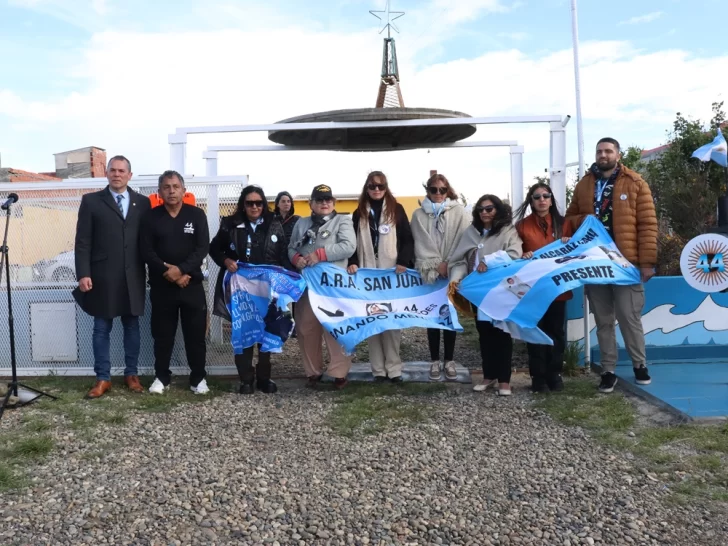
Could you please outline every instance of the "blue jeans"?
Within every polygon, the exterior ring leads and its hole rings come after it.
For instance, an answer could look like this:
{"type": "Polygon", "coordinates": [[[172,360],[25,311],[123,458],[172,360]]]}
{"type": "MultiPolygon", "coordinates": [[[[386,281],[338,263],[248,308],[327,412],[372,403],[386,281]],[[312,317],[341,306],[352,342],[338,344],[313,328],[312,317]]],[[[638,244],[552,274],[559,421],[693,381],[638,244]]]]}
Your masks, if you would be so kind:
{"type": "MultiPolygon", "coordinates": [[[[113,319],[95,317],[92,342],[95,362],[94,369],[97,380],[109,381],[111,377],[110,346],[110,336],[113,325],[113,319]]],[[[124,376],[138,375],[137,369],[140,346],[139,317],[134,316],[121,316],[124,333],[125,367],[124,376]]]]}

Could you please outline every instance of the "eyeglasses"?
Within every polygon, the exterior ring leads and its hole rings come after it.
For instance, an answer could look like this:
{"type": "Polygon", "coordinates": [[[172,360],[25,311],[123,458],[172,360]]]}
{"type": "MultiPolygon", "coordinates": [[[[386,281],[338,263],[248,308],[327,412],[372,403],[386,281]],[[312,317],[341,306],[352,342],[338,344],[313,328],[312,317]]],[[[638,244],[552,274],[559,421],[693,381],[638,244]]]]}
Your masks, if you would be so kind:
{"type": "Polygon", "coordinates": [[[245,200],[245,206],[249,208],[254,208],[252,207],[261,208],[263,207],[263,201],[261,200],[253,201],[249,201],[245,200]]]}
{"type": "Polygon", "coordinates": [[[490,205],[486,206],[476,206],[474,210],[478,213],[485,212],[489,213],[496,209],[494,205],[490,205]]]}
{"type": "Polygon", "coordinates": [[[372,191],[385,191],[387,188],[387,186],[383,184],[368,184],[368,189],[372,191]]]}
{"type": "Polygon", "coordinates": [[[444,187],[434,187],[432,186],[427,188],[429,193],[433,195],[435,195],[439,193],[441,195],[446,195],[448,192],[448,188],[444,187]]]}
{"type": "Polygon", "coordinates": [[[333,202],[333,198],[331,197],[326,197],[322,198],[317,198],[313,200],[318,204],[330,203],[333,202]]]}
{"type": "Polygon", "coordinates": [[[534,194],[533,193],[532,198],[534,201],[538,201],[542,199],[547,200],[551,198],[553,194],[549,193],[543,193],[541,194],[534,194]]]}

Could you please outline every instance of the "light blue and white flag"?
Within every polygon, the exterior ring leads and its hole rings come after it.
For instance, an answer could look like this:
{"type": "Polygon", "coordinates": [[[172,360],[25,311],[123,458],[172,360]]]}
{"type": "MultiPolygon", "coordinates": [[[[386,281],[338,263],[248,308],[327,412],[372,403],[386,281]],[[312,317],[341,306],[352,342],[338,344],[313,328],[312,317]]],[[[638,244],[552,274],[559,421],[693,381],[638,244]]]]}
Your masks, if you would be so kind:
{"type": "Polygon", "coordinates": [[[360,269],[353,275],[331,264],[321,262],[315,266],[305,268],[302,273],[308,286],[310,303],[315,314],[323,326],[343,348],[347,354],[351,354],[358,343],[369,337],[387,330],[415,327],[462,331],[455,309],[448,297],[448,281],[443,279],[429,285],[425,284],[417,271],[411,270],[398,275],[393,269],[360,269]]]}
{"type": "Polygon", "coordinates": [[[241,354],[245,348],[261,343],[261,352],[280,353],[293,325],[291,319],[283,315],[289,303],[298,301],[305,290],[305,282],[299,274],[277,266],[269,266],[251,265],[239,262],[237,273],[226,272],[223,281],[223,292],[226,305],[232,319],[231,323],[232,327],[231,342],[235,354],[241,354]]]}
{"type": "Polygon", "coordinates": [[[728,167],[728,146],[720,128],[718,128],[716,137],[712,142],[705,145],[693,152],[692,157],[696,158],[704,162],[713,161],[724,167],[728,167]]]}
{"type": "Polygon", "coordinates": [[[545,335],[536,326],[551,303],[561,294],[587,284],[605,284],[628,285],[640,283],[640,271],[622,256],[601,223],[594,216],[589,216],[568,243],[555,242],[535,252],[532,260],[519,260],[494,266],[485,273],[473,272],[460,283],[459,292],[479,308],[479,317],[491,318],[495,325],[511,333],[513,337],[534,343],[545,335]]]}

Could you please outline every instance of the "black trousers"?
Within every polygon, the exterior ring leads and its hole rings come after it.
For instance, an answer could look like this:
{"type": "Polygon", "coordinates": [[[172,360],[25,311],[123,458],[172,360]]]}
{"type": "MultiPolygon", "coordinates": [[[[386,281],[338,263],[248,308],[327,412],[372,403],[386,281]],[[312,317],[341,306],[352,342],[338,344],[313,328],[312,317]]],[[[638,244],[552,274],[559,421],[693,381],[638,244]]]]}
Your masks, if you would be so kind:
{"type": "Polygon", "coordinates": [[[257,373],[257,381],[263,381],[270,380],[271,374],[271,352],[260,352],[261,345],[257,343],[258,353],[258,365],[254,368],[253,366],[254,346],[246,348],[242,354],[236,354],[234,357],[236,367],[238,371],[241,382],[253,382],[257,373]]]}
{"type": "Polygon", "coordinates": [[[444,361],[446,362],[454,360],[454,351],[457,334],[455,331],[446,330],[442,330],[434,328],[428,328],[427,333],[428,343],[432,361],[438,361],[440,353],[440,333],[443,332],[444,344],[444,361]]]}
{"type": "Polygon", "coordinates": [[[178,320],[181,323],[187,362],[191,371],[189,380],[191,386],[197,386],[206,376],[205,366],[206,362],[206,345],[207,307],[205,291],[201,284],[190,285],[182,289],[172,284],[168,287],[153,286],[150,293],[151,307],[151,327],[154,340],[155,368],[156,377],[166,386],[171,382],[170,362],[176,336],[178,320]]]}
{"type": "Polygon", "coordinates": [[[554,301],[549,307],[537,326],[553,340],[554,346],[527,344],[529,360],[529,369],[531,377],[536,381],[547,380],[561,373],[563,368],[563,360],[565,348],[565,319],[566,301],[554,301]]]}
{"type": "Polygon", "coordinates": [[[498,383],[510,383],[511,376],[513,343],[511,335],[498,328],[494,327],[491,322],[476,320],[476,327],[479,335],[479,339],[484,381],[497,379],[498,383]]]}

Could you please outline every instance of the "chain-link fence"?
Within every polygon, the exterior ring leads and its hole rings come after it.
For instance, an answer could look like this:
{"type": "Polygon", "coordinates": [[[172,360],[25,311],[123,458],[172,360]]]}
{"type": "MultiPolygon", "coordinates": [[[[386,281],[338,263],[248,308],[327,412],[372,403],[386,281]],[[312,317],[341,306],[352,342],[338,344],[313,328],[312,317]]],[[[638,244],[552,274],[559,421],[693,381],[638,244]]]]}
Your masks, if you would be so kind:
{"type": "MultiPolygon", "coordinates": [[[[106,187],[106,179],[86,179],[82,181],[67,180],[56,182],[0,184],[0,200],[5,200],[10,192],[18,193],[19,201],[12,206],[8,237],[8,253],[18,372],[22,375],[39,375],[51,372],[74,375],[92,375],[94,362],[92,347],[93,320],[76,305],[72,295],[76,282],[74,243],[78,210],[82,195],[106,187]]],[[[211,237],[217,232],[220,217],[232,214],[248,177],[240,176],[186,181],[187,191],[195,194],[196,204],[207,213],[211,237]]],[[[208,372],[213,373],[233,373],[228,323],[210,315],[208,331],[208,372]]],[[[8,375],[10,371],[10,339],[8,331],[8,306],[4,270],[0,292],[0,375],[8,375]]],[[[140,373],[152,373],[154,360],[150,323],[150,304],[147,296],[146,312],[140,323],[141,336],[140,373]]],[[[112,332],[112,373],[122,374],[124,359],[121,326],[117,319],[112,332]]],[[[218,269],[208,256],[203,266],[210,310],[218,269]]],[[[182,336],[179,330],[172,360],[173,370],[183,374],[186,366],[182,336]]],[[[132,179],[130,187],[146,196],[157,192],[157,178],[132,179]]],[[[0,238],[5,227],[6,215],[5,210],[0,215],[0,238]]]]}

